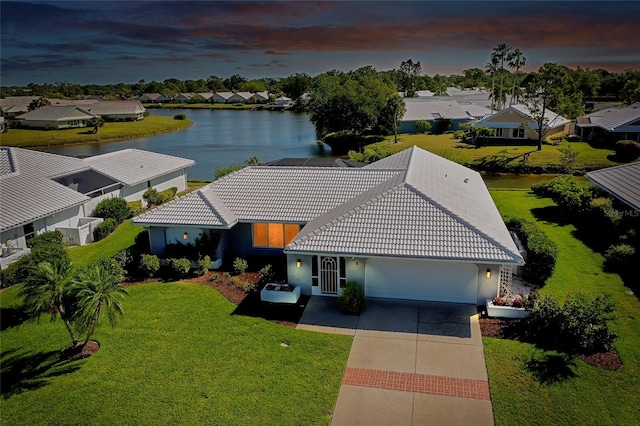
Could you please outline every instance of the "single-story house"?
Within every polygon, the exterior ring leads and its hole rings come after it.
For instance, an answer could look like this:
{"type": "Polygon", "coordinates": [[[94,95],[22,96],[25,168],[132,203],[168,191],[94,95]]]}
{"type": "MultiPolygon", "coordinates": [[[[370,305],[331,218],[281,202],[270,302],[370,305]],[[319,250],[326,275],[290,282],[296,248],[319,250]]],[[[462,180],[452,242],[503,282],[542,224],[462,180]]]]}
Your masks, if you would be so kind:
{"type": "Polygon", "coordinates": [[[294,103],[294,101],[292,99],[285,96],[281,96],[275,99],[277,107],[288,107],[293,105],[294,103]]]}
{"type": "MultiPolygon", "coordinates": [[[[492,128],[495,130],[494,138],[505,139],[526,139],[537,140],[538,136],[537,134],[538,126],[530,110],[526,105],[518,104],[514,104],[502,110],[489,115],[478,121],[473,124],[475,126],[480,126],[492,128]]],[[[552,111],[547,109],[545,112],[545,125],[548,130],[545,136],[548,137],[557,133],[569,131],[571,120],[567,119],[552,111]]]]}
{"type": "Polygon", "coordinates": [[[428,121],[434,129],[438,118],[446,118],[452,120],[453,124],[451,130],[459,130],[462,124],[470,123],[490,113],[488,109],[471,103],[461,104],[454,100],[442,101],[434,101],[422,100],[418,98],[404,98],[406,112],[400,120],[400,133],[415,133],[419,131],[416,127],[416,122],[421,120],[428,121]]]}
{"type": "Polygon", "coordinates": [[[129,149],[82,159],[18,148],[0,147],[0,270],[28,252],[26,241],[33,236],[46,231],[59,230],[64,233],[72,244],[81,245],[93,241],[93,229],[101,220],[90,216],[99,201],[111,197],[122,197],[129,201],[142,200],[142,194],[150,187],[162,190],[175,186],[180,191],[186,189],[186,169],[194,164],[192,160],[134,149],[129,149]]]}
{"type": "Polygon", "coordinates": [[[253,96],[253,94],[249,92],[235,92],[234,94],[227,99],[227,103],[245,103],[249,101],[253,96]]]}
{"type": "Polygon", "coordinates": [[[136,121],[144,119],[144,114],[146,110],[139,100],[126,100],[124,101],[100,101],[88,107],[86,110],[93,114],[101,117],[106,121],[136,121]]]}
{"type": "Polygon", "coordinates": [[[580,136],[580,140],[604,139],[613,141],[620,140],[634,140],[640,143],[640,103],[634,103],[623,109],[613,107],[591,113],[576,119],[576,133],[580,136]]]}
{"type": "Polygon", "coordinates": [[[171,102],[172,98],[168,96],[158,93],[145,93],[139,97],[140,102],[147,103],[156,103],[171,102]]]}
{"type": "Polygon", "coordinates": [[[212,102],[213,96],[214,98],[214,93],[212,92],[199,92],[201,93],[196,93],[206,101],[204,102],[212,102]]]}
{"type": "Polygon", "coordinates": [[[20,127],[50,130],[59,129],[79,128],[86,127],[91,119],[97,116],[84,109],[76,106],[46,106],[23,114],[16,117],[20,127]]]}
{"type": "Polygon", "coordinates": [[[235,94],[232,92],[215,92],[213,96],[213,102],[216,103],[231,103],[227,101],[235,94]]]}
{"type": "Polygon", "coordinates": [[[257,103],[265,103],[269,101],[269,93],[266,91],[261,91],[263,92],[258,92],[254,93],[252,98],[252,102],[257,103]]]}
{"type": "Polygon", "coordinates": [[[161,256],[168,243],[193,243],[198,236],[215,228],[222,234],[217,257],[228,261],[237,257],[278,259],[286,266],[288,282],[300,287],[303,294],[337,296],[348,281],[358,281],[368,297],[480,304],[497,295],[504,272],[524,262],[481,177],[477,172],[418,148],[414,147],[361,168],[323,167],[282,167],[262,166],[248,167],[225,176],[198,190],[133,219],[133,223],[148,227],[151,250],[161,256]]]}
{"type": "Polygon", "coordinates": [[[635,210],[636,215],[640,215],[640,162],[633,163],[601,169],[585,173],[586,177],[595,184],[635,210]]]}
{"type": "Polygon", "coordinates": [[[189,103],[191,100],[194,94],[192,93],[181,93],[179,94],[173,98],[172,102],[177,103],[189,103]]]}

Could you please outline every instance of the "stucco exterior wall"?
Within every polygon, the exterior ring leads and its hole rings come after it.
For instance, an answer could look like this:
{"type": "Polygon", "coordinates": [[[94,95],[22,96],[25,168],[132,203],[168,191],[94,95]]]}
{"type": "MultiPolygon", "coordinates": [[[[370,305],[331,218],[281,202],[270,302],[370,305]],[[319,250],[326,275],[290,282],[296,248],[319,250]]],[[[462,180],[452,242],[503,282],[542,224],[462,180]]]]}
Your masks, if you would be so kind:
{"type": "Polygon", "coordinates": [[[311,295],[312,291],[312,256],[299,255],[295,254],[289,254],[287,257],[287,269],[288,283],[297,286],[301,288],[301,293],[305,295],[311,295]],[[297,268],[297,260],[301,259],[301,264],[300,268],[297,268]]]}
{"type": "Polygon", "coordinates": [[[486,299],[492,299],[498,295],[499,287],[500,265],[490,264],[477,264],[478,269],[477,286],[477,305],[486,305],[486,299]],[[486,277],[487,269],[491,269],[491,278],[486,277]]]}
{"type": "Polygon", "coordinates": [[[165,228],[159,227],[148,227],[149,234],[150,250],[152,254],[159,256],[163,256],[166,243],[165,228]]]}
{"type": "Polygon", "coordinates": [[[366,259],[362,258],[346,258],[346,277],[347,281],[355,281],[359,283],[364,289],[365,279],[365,267],[366,259]]]}
{"type": "Polygon", "coordinates": [[[128,202],[142,200],[142,196],[148,188],[147,182],[144,182],[131,187],[124,187],[121,189],[120,196],[124,198],[128,202]]]}
{"type": "Polygon", "coordinates": [[[158,191],[166,190],[172,187],[177,187],[177,192],[184,191],[187,187],[187,181],[186,170],[182,169],[151,180],[151,186],[158,191]]]}

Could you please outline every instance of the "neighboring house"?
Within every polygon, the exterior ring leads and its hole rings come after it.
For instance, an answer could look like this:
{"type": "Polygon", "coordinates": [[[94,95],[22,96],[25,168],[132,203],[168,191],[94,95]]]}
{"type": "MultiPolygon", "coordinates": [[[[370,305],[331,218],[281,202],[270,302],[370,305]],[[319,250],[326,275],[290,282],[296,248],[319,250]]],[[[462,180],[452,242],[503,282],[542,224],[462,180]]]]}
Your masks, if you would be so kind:
{"type": "Polygon", "coordinates": [[[82,159],[17,148],[1,147],[0,152],[0,238],[2,253],[0,260],[1,269],[28,252],[26,242],[33,236],[46,231],[59,230],[75,245],[82,245],[93,241],[93,229],[101,220],[90,216],[97,203],[106,198],[120,196],[130,201],[141,200],[145,190],[150,187],[162,190],[175,186],[180,191],[186,189],[186,169],[194,164],[193,160],[133,149],[129,149],[82,159]]]}
{"type": "Polygon", "coordinates": [[[212,102],[212,101],[214,97],[214,93],[212,92],[199,92],[201,93],[197,93],[197,95],[201,96],[205,101],[206,102],[212,102]]]}
{"type": "Polygon", "coordinates": [[[264,91],[260,92],[257,92],[253,95],[251,100],[255,103],[265,103],[269,101],[269,96],[268,92],[264,91]]]}
{"type": "Polygon", "coordinates": [[[229,99],[235,94],[232,92],[215,92],[213,98],[213,102],[216,103],[230,103],[229,99]]]}
{"type": "Polygon", "coordinates": [[[454,100],[444,101],[432,101],[422,100],[418,98],[404,98],[406,112],[400,121],[400,126],[399,131],[402,133],[417,133],[416,122],[423,120],[431,123],[432,128],[435,128],[437,119],[442,118],[452,119],[453,125],[450,130],[459,130],[462,124],[470,123],[490,113],[489,109],[469,103],[465,104],[461,104],[454,100]]]}
{"type": "Polygon", "coordinates": [[[253,94],[248,92],[236,92],[227,99],[227,103],[247,103],[253,96],[253,94]]]}
{"type": "Polygon", "coordinates": [[[284,107],[288,107],[294,105],[294,101],[292,99],[285,96],[281,96],[277,98],[276,97],[275,103],[276,101],[276,106],[284,108],[284,107]]]}
{"type": "Polygon", "coordinates": [[[194,94],[192,93],[181,93],[174,97],[173,102],[176,103],[189,103],[191,100],[194,94]]]}
{"type": "Polygon", "coordinates": [[[587,140],[602,139],[614,141],[621,140],[634,140],[640,143],[640,103],[635,103],[623,109],[613,107],[591,113],[581,117],[576,120],[576,133],[580,136],[580,140],[587,140]]]}
{"type": "Polygon", "coordinates": [[[147,103],[157,103],[168,102],[172,101],[172,98],[162,94],[156,93],[145,93],[139,97],[140,102],[147,103]]]}
{"type": "Polygon", "coordinates": [[[202,232],[216,228],[222,232],[218,255],[228,262],[238,256],[259,263],[259,259],[278,260],[286,264],[289,283],[299,286],[304,294],[337,296],[348,280],[359,282],[367,296],[372,297],[480,304],[497,295],[501,278],[515,265],[523,265],[523,260],[478,172],[414,147],[361,168],[323,167],[248,167],[219,179],[201,189],[135,218],[133,223],[148,227],[151,250],[161,256],[167,243],[193,243],[202,232]]]}
{"type": "Polygon", "coordinates": [[[1,116],[0,117],[0,133],[4,133],[6,130],[5,118],[1,116]]]}
{"type": "Polygon", "coordinates": [[[29,111],[29,105],[31,102],[41,98],[38,96],[13,96],[0,99],[0,108],[2,108],[2,113],[4,117],[11,119],[23,114],[29,111]]]}
{"type": "Polygon", "coordinates": [[[87,110],[92,114],[100,116],[106,121],[136,121],[144,119],[144,114],[146,110],[139,100],[126,100],[124,101],[100,101],[90,106],[87,110]]]}
{"type": "Polygon", "coordinates": [[[86,127],[91,119],[97,116],[82,108],[74,106],[46,106],[23,114],[16,117],[20,127],[49,130],[53,130],[86,127]]]}
{"type": "Polygon", "coordinates": [[[640,161],[634,163],[611,167],[585,173],[586,177],[604,190],[608,192],[635,210],[635,215],[640,215],[640,161]]]}
{"type": "MultiPolygon", "coordinates": [[[[493,138],[506,139],[523,139],[538,140],[538,126],[535,121],[529,108],[524,105],[519,104],[512,105],[500,111],[494,113],[474,123],[474,126],[480,126],[492,128],[495,132],[493,138]]],[[[571,120],[563,117],[548,109],[545,112],[545,125],[548,130],[545,135],[545,138],[557,133],[569,131],[571,120]]]]}

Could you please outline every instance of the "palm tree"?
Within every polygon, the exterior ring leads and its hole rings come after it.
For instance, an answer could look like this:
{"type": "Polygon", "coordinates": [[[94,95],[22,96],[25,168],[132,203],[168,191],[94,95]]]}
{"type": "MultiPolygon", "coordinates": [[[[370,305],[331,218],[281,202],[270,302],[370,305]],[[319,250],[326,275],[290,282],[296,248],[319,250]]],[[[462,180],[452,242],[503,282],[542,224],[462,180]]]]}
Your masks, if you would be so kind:
{"type": "Polygon", "coordinates": [[[19,294],[23,297],[25,307],[32,313],[38,315],[43,313],[50,314],[52,322],[59,316],[63,321],[74,345],[77,341],[76,337],[71,324],[71,316],[70,302],[67,295],[71,282],[71,262],[67,259],[62,259],[53,263],[47,262],[41,262],[38,266],[34,268],[32,276],[26,280],[19,294]]]}
{"type": "Polygon", "coordinates": [[[509,54],[508,59],[508,66],[515,69],[512,91],[511,94],[510,105],[514,104],[514,98],[517,104],[518,96],[518,92],[516,92],[517,81],[518,77],[519,69],[526,64],[526,59],[523,54],[517,47],[514,51],[509,54]]]}
{"type": "Polygon", "coordinates": [[[122,316],[123,310],[121,303],[124,297],[128,292],[126,288],[119,283],[119,277],[111,274],[102,267],[97,266],[80,274],[73,282],[72,291],[76,300],[76,309],[74,317],[75,323],[80,330],[87,333],[83,346],[87,344],[102,316],[106,316],[112,326],[116,326],[117,316],[122,316]]]}
{"type": "Polygon", "coordinates": [[[505,43],[500,43],[493,49],[492,54],[492,59],[497,58],[500,65],[499,72],[500,70],[500,85],[499,90],[498,109],[500,110],[504,98],[503,97],[504,69],[504,65],[507,60],[511,50],[511,46],[505,43]]]}
{"type": "Polygon", "coordinates": [[[492,83],[490,97],[492,101],[491,106],[491,113],[495,109],[493,108],[495,99],[495,74],[497,70],[498,58],[493,55],[492,54],[490,62],[487,63],[485,67],[486,69],[486,73],[491,75],[492,79],[492,83]]]}

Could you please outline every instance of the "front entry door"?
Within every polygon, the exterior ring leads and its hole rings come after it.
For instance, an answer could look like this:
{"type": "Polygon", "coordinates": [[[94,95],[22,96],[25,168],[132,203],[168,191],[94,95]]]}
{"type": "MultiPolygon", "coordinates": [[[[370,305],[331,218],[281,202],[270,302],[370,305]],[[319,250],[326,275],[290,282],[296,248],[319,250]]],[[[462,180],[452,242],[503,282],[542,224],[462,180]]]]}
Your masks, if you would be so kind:
{"type": "Polygon", "coordinates": [[[337,258],[333,257],[321,257],[320,279],[321,283],[321,292],[324,294],[337,294],[339,286],[338,266],[338,262],[337,258]]]}

